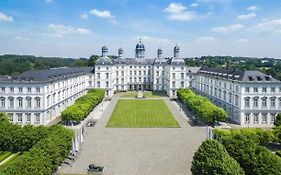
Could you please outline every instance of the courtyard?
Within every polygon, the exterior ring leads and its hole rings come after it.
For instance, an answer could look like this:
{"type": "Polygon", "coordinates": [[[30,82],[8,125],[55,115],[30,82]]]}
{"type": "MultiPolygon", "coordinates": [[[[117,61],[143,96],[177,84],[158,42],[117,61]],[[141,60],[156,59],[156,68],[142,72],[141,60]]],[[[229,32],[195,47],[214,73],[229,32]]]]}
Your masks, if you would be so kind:
{"type": "MultiPolygon", "coordinates": [[[[167,110],[172,120],[176,127],[170,128],[169,125],[161,124],[162,127],[136,127],[130,124],[131,127],[120,126],[127,122],[123,122],[112,125],[117,127],[107,127],[114,116],[114,110],[118,110],[118,101],[123,100],[128,103],[127,99],[121,98],[122,94],[118,94],[113,97],[111,101],[104,105],[102,110],[97,109],[95,110],[102,111],[100,117],[98,117],[96,126],[91,128],[86,128],[85,135],[85,139],[78,157],[71,166],[63,165],[60,171],[61,174],[87,174],[88,165],[93,163],[99,166],[104,166],[105,170],[103,174],[110,175],[169,175],[173,174],[182,175],[186,175],[191,174],[190,168],[194,152],[206,137],[204,127],[193,127],[188,123],[188,119],[183,111],[179,110],[179,106],[175,102],[171,101],[166,97],[161,97],[152,100],[161,101],[162,107],[157,107],[155,108],[165,111],[163,116],[167,116],[167,110]]],[[[97,114],[94,112],[90,114],[95,118],[97,114]]],[[[121,106],[121,111],[125,110],[121,106]]],[[[150,101],[153,99],[146,99],[150,101]]],[[[148,105],[142,104],[146,107],[148,105]]],[[[166,123],[172,123],[170,121],[166,123]]]]}

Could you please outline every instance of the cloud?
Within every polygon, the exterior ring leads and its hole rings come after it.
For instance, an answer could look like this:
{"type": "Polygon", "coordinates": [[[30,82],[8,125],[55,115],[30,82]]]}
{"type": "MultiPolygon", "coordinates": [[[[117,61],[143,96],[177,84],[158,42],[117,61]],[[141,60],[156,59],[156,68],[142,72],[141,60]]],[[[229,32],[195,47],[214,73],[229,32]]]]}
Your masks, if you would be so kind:
{"type": "Polygon", "coordinates": [[[18,40],[22,40],[29,41],[31,39],[19,36],[15,36],[14,39],[18,40]]]}
{"type": "Polygon", "coordinates": [[[235,40],[235,42],[244,43],[249,42],[249,40],[244,38],[240,38],[240,39],[235,40]]]}
{"type": "Polygon", "coordinates": [[[258,10],[258,7],[254,5],[252,6],[250,6],[246,8],[246,9],[250,11],[254,11],[258,10]]]}
{"type": "Polygon", "coordinates": [[[52,1],[54,0],[45,0],[45,2],[50,3],[54,2],[52,1]]]}
{"type": "Polygon", "coordinates": [[[244,27],[244,25],[240,24],[232,24],[234,25],[226,26],[220,26],[212,28],[212,31],[216,32],[227,33],[231,31],[240,30],[238,29],[243,29],[244,27]]]}
{"type": "Polygon", "coordinates": [[[257,16],[256,15],[255,13],[249,13],[247,14],[242,14],[237,17],[237,19],[242,19],[240,20],[249,19],[257,16]]]}
{"type": "Polygon", "coordinates": [[[199,5],[199,4],[194,2],[194,3],[191,4],[190,7],[198,7],[199,5]]]}
{"type": "Polygon", "coordinates": [[[115,18],[111,13],[111,12],[107,10],[103,10],[93,9],[90,11],[90,14],[92,14],[98,17],[103,18],[111,18],[109,19],[115,18]]]}
{"type": "Polygon", "coordinates": [[[9,16],[4,13],[0,11],[0,23],[1,21],[4,22],[13,22],[14,20],[12,16],[9,16]]]}
{"type": "Polygon", "coordinates": [[[52,34],[50,35],[58,37],[63,37],[64,35],[71,34],[87,34],[91,33],[91,31],[87,29],[83,28],[75,28],[71,26],[66,26],[62,24],[49,24],[48,27],[51,31],[52,29],[52,34]]]}
{"type": "Polygon", "coordinates": [[[141,39],[142,41],[153,42],[160,42],[158,43],[170,42],[168,39],[164,38],[155,37],[147,36],[141,36],[137,37],[133,37],[132,40],[135,41],[141,39]]]}
{"type": "Polygon", "coordinates": [[[180,3],[173,3],[175,2],[171,3],[170,4],[166,9],[165,7],[164,12],[168,13],[168,18],[169,20],[182,21],[188,21],[193,19],[194,17],[195,19],[195,13],[190,11],[187,11],[187,8],[180,3]]]}
{"type": "Polygon", "coordinates": [[[281,18],[277,19],[275,19],[262,22],[257,25],[256,28],[263,31],[268,31],[274,33],[280,33],[281,29],[281,18]]]}
{"type": "Polygon", "coordinates": [[[201,37],[196,40],[198,42],[209,43],[213,43],[218,41],[215,37],[209,36],[204,36],[206,37],[201,37]]]}
{"type": "Polygon", "coordinates": [[[86,13],[84,13],[80,15],[80,18],[83,19],[88,19],[88,14],[86,13]]]}

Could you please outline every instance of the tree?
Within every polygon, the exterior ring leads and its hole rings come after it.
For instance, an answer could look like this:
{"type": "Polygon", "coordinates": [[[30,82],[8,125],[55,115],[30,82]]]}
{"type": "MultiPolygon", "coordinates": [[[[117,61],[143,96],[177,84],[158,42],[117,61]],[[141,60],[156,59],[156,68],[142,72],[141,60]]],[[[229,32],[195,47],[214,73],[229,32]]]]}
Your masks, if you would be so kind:
{"type": "Polygon", "coordinates": [[[194,155],[191,168],[192,174],[197,175],[244,175],[245,173],[244,171],[239,165],[227,152],[223,145],[218,142],[219,141],[213,140],[206,140],[201,144],[199,148],[194,155]]]}
{"type": "Polygon", "coordinates": [[[95,66],[95,64],[96,60],[101,56],[96,55],[92,55],[89,59],[88,62],[88,66],[95,66]]]}
{"type": "Polygon", "coordinates": [[[281,113],[279,113],[276,117],[275,122],[274,120],[274,125],[277,126],[281,126],[281,113]]]}

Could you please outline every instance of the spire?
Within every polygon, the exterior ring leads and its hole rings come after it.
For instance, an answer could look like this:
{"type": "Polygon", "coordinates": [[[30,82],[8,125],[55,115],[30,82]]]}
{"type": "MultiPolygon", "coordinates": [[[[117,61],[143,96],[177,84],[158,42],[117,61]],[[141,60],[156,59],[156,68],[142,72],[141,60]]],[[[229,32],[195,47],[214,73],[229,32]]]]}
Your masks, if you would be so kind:
{"type": "Polygon", "coordinates": [[[175,58],[179,58],[179,55],[180,49],[177,43],[176,46],[174,48],[174,56],[175,58]]]}
{"type": "Polygon", "coordinates": [[[103,46],[102,49],[102,57],[107,57],[108,52],[108,48],[105,46],[103,46]]]}
{"type": "Polygon", "coordinates": [[[121,58],[119,59],[123,58],[123,49],[120,47],[118,51],[118,58],[121,58]]]}
{"type": "Polygon", "coordinates": [[[163,52],[161,47],[160,47],[157,52],[157,57],[158,59],[162,58],[162,54],[163,52]]]}

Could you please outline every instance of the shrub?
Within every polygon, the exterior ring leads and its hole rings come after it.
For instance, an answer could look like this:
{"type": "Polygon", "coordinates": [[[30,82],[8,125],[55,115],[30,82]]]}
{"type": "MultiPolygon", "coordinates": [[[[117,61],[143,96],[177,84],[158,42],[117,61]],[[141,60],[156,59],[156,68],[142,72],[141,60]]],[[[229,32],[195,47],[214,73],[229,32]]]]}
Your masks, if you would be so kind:
{"type": "Polygon", "coordinates": [[[237,134],[232,137],[223,140],[223,144],[225,147],[230,156],[234,158],[240,165],[244,170],[247,175],[251,175],[256,174],[254,175],[275,174],[281,174],[281,158],[272,153],[265,148],[257,144],[252,140],[249,138],[245,136],[240,134],[237,134]]]}
{"type": "Polygon", "coordinates": [[[204,122],[209,123],[217,121],[225,121],[225,120],[227,117],[227,115],[225,111],[221,108],[217,106],[210,102],[207,98],[197,95],[194,93],[189,89],[178,89],[177,92],[178,99],[186,105],[188,109],[189,109],[204,122]]]}
{"type": "Polygon", "coordinates": [[[62,120],[67,121],[80,121],[87,117],[90,112],[101,102],[104,97],[104,90],[100,89],[90,89],[92,90],[88,90],[87,94],[77,99],[74,104],[66,108],[61,114],[61,116],[62,120]]]}
{"type": "Polygon", "coordinates": [[[224,175],[242,175],[246,173],[243,170],[236,161],[229,155],[224,147],[218,142],[214,140],[208,140],[203,142],[195,154],[193,158],[191,170],[193,175],[219,175],[217,174],[224,175]]]}

